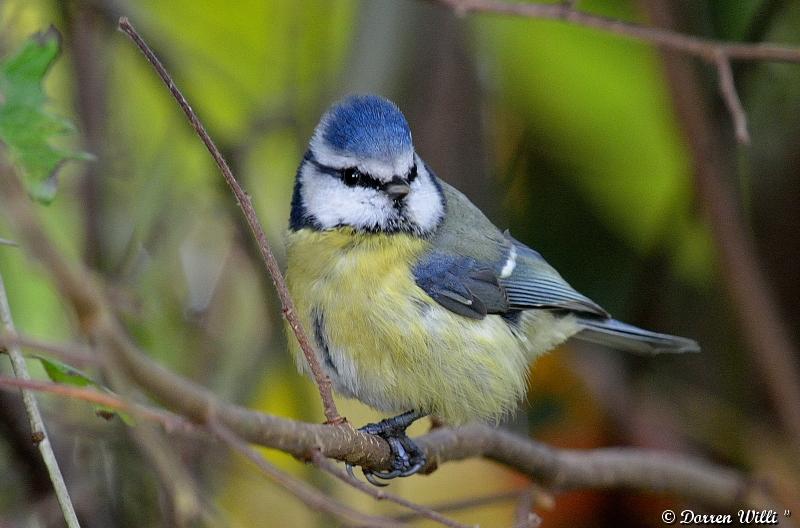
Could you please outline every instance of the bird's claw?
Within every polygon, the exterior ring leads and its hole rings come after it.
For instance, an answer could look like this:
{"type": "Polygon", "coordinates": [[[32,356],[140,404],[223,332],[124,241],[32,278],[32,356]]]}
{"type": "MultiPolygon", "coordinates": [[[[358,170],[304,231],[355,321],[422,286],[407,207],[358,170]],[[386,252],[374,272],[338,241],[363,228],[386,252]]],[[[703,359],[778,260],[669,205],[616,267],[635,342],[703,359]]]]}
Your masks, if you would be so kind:
{"type": "MultiPolygon", "coordinates": [[[[362,472],[367,481],[376,486],[383,487],[388,485],[387,481],[399,477],[406,477],[417,473],[426,465],[426,459],[424,454],[417,444],[406,435],[405,430],[413,420],[402,419],[407,415],[402,415],[398,417],[392,418],[376,423],[370,423],[359,429],[360,431],[383,438],[389,444],[392,456],[392,468],[388,470],[375,471],[367,468],[362,468],[362,472]]],[[[354,478],[353,465],[347,464],[346,468],[349,475],[354,478]]]]}

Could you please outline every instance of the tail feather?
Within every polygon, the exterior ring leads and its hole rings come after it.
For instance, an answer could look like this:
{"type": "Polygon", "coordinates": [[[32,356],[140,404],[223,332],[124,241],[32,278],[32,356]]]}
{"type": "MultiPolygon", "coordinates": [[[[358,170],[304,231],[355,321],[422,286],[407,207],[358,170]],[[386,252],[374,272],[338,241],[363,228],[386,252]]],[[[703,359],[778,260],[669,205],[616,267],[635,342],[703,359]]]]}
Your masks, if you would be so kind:
{"type": "Polygon", "coordinates": [[[700,348],[697,342],[691,339],[648,331],[613,319],[587,319],[580,320],[583,329],[574,338],[629,352],[646,354],[699,352],[700,348]]]}

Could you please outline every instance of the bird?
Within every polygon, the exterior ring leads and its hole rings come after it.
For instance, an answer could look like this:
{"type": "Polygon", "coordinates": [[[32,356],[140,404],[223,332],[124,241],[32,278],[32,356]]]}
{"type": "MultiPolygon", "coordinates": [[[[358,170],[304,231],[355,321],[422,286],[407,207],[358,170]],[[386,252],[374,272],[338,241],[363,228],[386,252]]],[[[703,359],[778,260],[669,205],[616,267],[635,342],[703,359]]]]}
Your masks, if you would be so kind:
{"type": "MultiPolygon", "coordinates": [[[[700,351],[695,340],[648,331],[613,319],[607,311],[575,289],[536,251],[495,226],[466,196],[438,177],[414,149],[410,127],[399,107],[380,95],[351,95],[332,105],[317,124],[295,176],[287,235],[287,283],[299,320],[312,339],[319,364],[336,392],[394,416],[360,429],[386,439],[392,451],[392,469],[379,471],[361,468],[366,478],[375,485],[416,473],[426,464],[425,455],[404,430],[416,420],[429,414],[452,426],[478,420],[495,424],[517,407],[525,395],[530,361],[568,340],[577,339],[620,350],[646,354],[700,351]]],[[[311,373],[297,342],[288,340],[300,372],[311,373]]]]}

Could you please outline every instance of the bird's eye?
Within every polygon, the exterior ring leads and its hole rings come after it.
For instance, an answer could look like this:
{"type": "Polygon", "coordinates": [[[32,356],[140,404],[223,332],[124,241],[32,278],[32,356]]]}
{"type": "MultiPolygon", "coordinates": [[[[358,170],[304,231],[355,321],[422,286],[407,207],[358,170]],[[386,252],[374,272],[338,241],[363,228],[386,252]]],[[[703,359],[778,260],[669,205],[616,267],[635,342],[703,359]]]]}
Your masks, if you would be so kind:
{"type": "Polygon", "coordinates": [[[348,186],[352,187],[357,185],[361,182],[362,174],[355,168],[348,168],[343,170],[342,175],[344,183],[348,186]]]}
{"type": "Polygon", "coordinates": [[[412,182],[416,179],[417,175],[417,167],[415,163],[411,168],[408,175],[407,179],[408,183],[412,182]]]}

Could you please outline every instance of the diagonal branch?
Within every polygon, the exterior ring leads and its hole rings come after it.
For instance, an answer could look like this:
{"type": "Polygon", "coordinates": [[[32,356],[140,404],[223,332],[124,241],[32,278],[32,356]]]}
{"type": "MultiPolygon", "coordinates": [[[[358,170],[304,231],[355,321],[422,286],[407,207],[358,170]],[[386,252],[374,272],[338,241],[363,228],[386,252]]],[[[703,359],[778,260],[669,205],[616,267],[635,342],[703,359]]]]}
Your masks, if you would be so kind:
{"type": "Polygon", "coordinates": [[[413,511],[416,515],[430,519],[448,527],[455,528],[472,528],[448,518],[434,510],[403,498],[376,487],[373,485],[355,479],[346,472],[335,465],[318,450],[314,450],[312,454],[311,459],[314,465],[342,481],[377,500],[385,500],[390,501],[405,507],[413,511]]]}
{"type": "Polygon", "coordinates": [[[78,346],[59,345],[17,334],[16,336],[0,335],[0,350],[12,346],[37,350],[56,357],[72,365],[82,366],[89,365],[97,365],[100,363],[98,358],[82,348],[78,346]]]}
{"type": "Polygon", "coordinates": [[[218,438],[232,449],[251,461],[269,478],[291,492],[308,506],[317,511],[323,511],[333,515],[350,525],[362,527],[366,526],[378,528],[401,528],[407,525],[392,519],[364,514],[330,498],[314,488],[303,482],[280,470],[271,464],[267,460],[229,429],[215,421],[214,417],[210,417],[207,424],[208,429],[218,438]]]}
{"type": "MultiPolygon", "coordinates": [[[[140,418],[159,424],[169,433],[180,433],[200,438],[209,438],[209,433],[254,462],[269,478],[286,488],[309,506],[332,514],[351,524],[362,526],[406,526],[394,520],[374,517],[353,510],[329,498],[271,465],[226,427],[213,420],[208,420],[206,429],[194,424],[181,417],[165,411],[125,401],[115,394],[101,392],[93,389],[43,381],[19,379],[0,375],[0,390],[23,389],[44,392],[97,404],[119,411],[131,413],[140,418]]],[[[460,528],[464,527],[460,524],[455,524],[460,528]]]]}
{"type": "Polygon", "coordinates": [[[188,118],[193,128],[211,154],[237,201],[257,242],[265,265],[272,279],[281,302],[283,314],[296,336],[318,388],[323,403],[326,419],[329,424],[339,424],[344,420],[339,414],[333,399],[330,380],[321,369],[314,349],[297,316],[294,305],[276,259],[268,242],[249,195],[242,189],[224,158],[196,114],[158,58],[130,23],[126,17],[121,17],[118,28],[130,37],[154,68],[188,118]]]}
{"type": "Polygon", "coordinates": [[[459,16],[474,12],[557,21],[593,29],[652,44],[656,46],[700,58],[715,66],[719,78],[721,93],[733,121],[737,140],[744,145],[750,141],[745,114],[736,90],[730,64],[732,60],[800,63],[800,48],[768,44],[753,44],[725,42],[688,35],[663,28],[644,26],[584,12],[575,8],[576,2],[564,2],[552,4],[528,3],[513,3],[497,0],[433,0],[452,8],[459,16]]]}
{"type": "MultiPolygon", "coordinates": [[[[30,390],[20,387],[22,397],[31,428],[31,441],[37,445],[49,474],[59,504],[65,521],[69,528],[81,528],[65,482],[50,442],[35,396],[30,390]]],[[[2,277],[0,276],[0,327],[0,337],[7,335],[13,339],[16,333],[2,277]]],[[[12,344],[7,346],[0,345],[0,350],[5,349],[9,355],[14,373],[19,380],[24,381],[31,380],[25,360],[20,349],[17,345],[12,344]]]]}
{"type": "Polygon", "coordinates": [[[732,69],[729,58],[721,50],[717,55],[715,61],[719,78],[721,93],[726,106],[733,120],[735,133],[738,142],[744,144],[750,144],[750,138],[747,123],[747,118],[735,86],[732,69]]]}
{"type": "Polygon", "coordinates": [[[717,54],[721,52],[731,60],[770,61],[800,63],[800,48],[768,44],[743,44],[712,40],[688,35],[667,29],[643,26],[576,10],[571,3],[542,4],[538,3],[514,3],[497,0],[434,0],[451,8],[461,15],[473,12],[498,14],[563,22],[594,29],[649,43],[672,50],[699,57],[711,63],[715,62],[717,54]]]}
{"type": "Polygon", "coordinates": [[[173,414],[167,411],[127,402],[115,394],[108,392],[101,392],[95,389],[38,380],[16,378],[0,375],[0,390],[19,389],[42,392],[79,400],[102,406],[117,411],[130,413],[138,417],[160,424],[166,431],[171,433],[179,431],[188,435],[197,435],[202,432],[196,425],[181,416],[173,414]]]}

